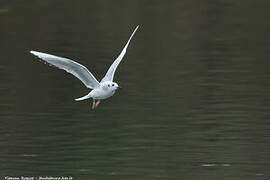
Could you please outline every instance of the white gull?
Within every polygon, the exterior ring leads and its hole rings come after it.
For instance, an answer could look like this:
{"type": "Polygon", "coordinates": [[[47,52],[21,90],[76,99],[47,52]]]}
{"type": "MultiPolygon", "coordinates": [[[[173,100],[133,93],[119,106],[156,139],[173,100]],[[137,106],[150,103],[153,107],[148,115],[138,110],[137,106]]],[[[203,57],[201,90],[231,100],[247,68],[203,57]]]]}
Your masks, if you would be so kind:
{"type": "Polygon", "coordinates": [[[126,52],[128,46],[133,36],[137,30],[139,26],[137,26],[131,35],[129,39],[118,57],[117,57],[108,70],[106,74],[100,82],[98,82],[91,72],[84,66],[70,59],[44,53],[35,51],[31,51],[29,52],[51,65],[59,68],[64,70],[73,75],[83,82],[84,85],[88,88],[92,89],[88,94],[82,97],[75,99],[77,101],[86,100],[84,99],[92,98],[93,100],[92,109],[96,108],[100,104],[100,100],[108,98],[114,95],[115,91],[119,88],[118,84],[115,82],[113,82],[114,74],[119,64],[123,58],[126,52]]]}

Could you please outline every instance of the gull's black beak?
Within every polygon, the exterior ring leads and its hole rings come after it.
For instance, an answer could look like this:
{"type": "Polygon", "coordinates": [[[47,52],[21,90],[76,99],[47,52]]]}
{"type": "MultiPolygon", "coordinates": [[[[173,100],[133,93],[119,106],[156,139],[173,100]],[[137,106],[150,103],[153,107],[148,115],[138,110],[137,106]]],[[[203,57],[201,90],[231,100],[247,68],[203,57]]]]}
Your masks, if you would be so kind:
{"type": "Polygon", "coordinates": [[[122,89],[122,87],[120,86],[118,86],[117,89],[122,89]]]}

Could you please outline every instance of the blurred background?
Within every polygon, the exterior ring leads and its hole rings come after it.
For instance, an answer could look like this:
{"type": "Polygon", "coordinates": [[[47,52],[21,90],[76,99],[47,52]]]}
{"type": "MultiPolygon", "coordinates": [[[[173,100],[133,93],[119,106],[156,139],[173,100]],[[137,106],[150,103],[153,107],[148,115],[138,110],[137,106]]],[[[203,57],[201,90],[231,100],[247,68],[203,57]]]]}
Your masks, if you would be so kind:
{"type": "Polygon", "coordinates": [[[5,176],[71,176],[76,180],[100,179],[109,180],[138,180],[175,179],[240,180],[269,179],[270,159],[270,96],[270,70],[270,44],[269,1],[242,0],[238,1],[230,0],[180,0],[163,1],[159,0],[116,1],[104,0],[0,0],[0,7],[0,143],[0,175],[2,180],[5,176]],[[115,80],[122,88],[112,97],[103,101],[97,109],[91,110],[91,100],[76,102],[73,100],[86,94],[90,91],[77,79],[64,71],[42,64],[28,52],[34,50],[71,58],[86,66],[100,80],[122,49],[136,25],[140,26],[129,47],[126,55],[117,70],[115,80]]]}

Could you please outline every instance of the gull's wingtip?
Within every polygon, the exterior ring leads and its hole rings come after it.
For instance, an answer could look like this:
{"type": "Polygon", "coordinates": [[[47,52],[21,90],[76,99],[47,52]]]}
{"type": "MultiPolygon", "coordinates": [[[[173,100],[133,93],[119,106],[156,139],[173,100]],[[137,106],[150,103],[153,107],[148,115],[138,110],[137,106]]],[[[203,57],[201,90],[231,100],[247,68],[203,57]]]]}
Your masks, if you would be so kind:
{"type": "Polygon", "coordinates": [[[31,50],[28,52],[35,55],[36,51],[31,50]]]}
{"type": "Polygon", "coordinates": [[[128,42],[129,42],[139,27],[139,25],[137,25],[135,29],[134,28],[133,32],[130,37],[128,42]]]}
{"type": "Polygon", "coordinates": [[[34,55],[39,57],[39,56],[43,54],[41,53],[36,51],[30,50],[29,52],[34,55]]]}

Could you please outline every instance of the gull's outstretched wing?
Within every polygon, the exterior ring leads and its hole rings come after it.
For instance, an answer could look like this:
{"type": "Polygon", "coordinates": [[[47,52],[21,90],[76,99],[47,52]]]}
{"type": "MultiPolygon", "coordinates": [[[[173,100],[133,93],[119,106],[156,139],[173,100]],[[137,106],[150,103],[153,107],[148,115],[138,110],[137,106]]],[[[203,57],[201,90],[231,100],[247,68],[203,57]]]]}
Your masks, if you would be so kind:
{"type": "Polygon", "coordinates": [[[99,83],[93,75],[89,72],[87,68],[80,64],[76,62],[69,59],[56,56],[44,53],[34,51],[30,51],[30,53],[40,58],[44,61],[54,66],[64,70],[73,75],[82,81],[86,87],[93,89],[99,86],[99,83]]]}
{"type": "Polygon", "coordinates": [[[117,67],[121,61],[125,54],[128,46],[130,42],[130,41],[137,30],[139,26],[137,26],[130,37],[127,43],[120,54],[110,67],[107,72],[103,79],[102,78],[101,82],[109,81],[113,81],[114,75],[115,72],[117,67]]]}

